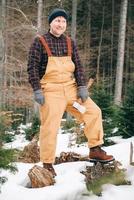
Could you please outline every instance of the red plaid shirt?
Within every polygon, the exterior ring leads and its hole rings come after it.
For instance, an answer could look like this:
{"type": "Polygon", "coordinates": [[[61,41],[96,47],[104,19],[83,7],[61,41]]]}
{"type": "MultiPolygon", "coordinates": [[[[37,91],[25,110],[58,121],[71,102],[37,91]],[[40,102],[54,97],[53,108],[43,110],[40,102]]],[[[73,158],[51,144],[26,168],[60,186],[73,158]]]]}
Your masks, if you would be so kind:
{"type": "MultiPolygon", "coordinates": [[[[28,60],[28,67],[27,72],[28,70],[29,81],[34,91],[40,89],[41,87],[40,83],[40,79],[42,78],[45,73],[48,60],[48,56],[38,37],[36,37],[33,42],[30,48],[28,60]]],[[[45,34],[44,35],[46,40],[49,47],[51,51],[53,56],[67,56],[67,44],[66,37],[63,35],[59,36],[61,37],[56,37],[49,32],[45,34]]],[[[72,41],[72,61],[74,62],[75,66],[74,76],[76,80],[77,86],[84,86],[86,85],[86,81],[84,73],[84,69],[81,63],[78,53],[77,47],[74,41],[72,41]]]]}

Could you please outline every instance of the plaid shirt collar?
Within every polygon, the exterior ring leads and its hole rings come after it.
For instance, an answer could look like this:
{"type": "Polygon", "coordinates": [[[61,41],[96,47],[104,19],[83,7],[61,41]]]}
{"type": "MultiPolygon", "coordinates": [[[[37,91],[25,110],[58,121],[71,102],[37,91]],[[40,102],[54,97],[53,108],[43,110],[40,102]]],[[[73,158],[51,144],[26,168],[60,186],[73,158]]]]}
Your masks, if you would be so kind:
{"type": "Polygon", "coordinates": [[[60,36],[61,37],[57,37],[50,32],[50,28],[49,31],[47,33],[48,36],[54,39],[58,39],[56,40],[63,39],[65,37],[62,33],[60,36]]]}

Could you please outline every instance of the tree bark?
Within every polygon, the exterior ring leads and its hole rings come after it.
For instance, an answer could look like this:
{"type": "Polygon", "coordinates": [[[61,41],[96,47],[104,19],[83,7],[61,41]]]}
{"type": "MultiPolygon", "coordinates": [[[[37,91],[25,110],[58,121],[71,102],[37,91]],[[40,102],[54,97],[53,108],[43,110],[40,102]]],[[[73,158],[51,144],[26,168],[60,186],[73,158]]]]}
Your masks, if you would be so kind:
{"type": "Polygon", "coordinates": [[[126,30],[126,26],[127,10],[128,0],[122,0],[121,5],[120,17],[119,34],[118,46],[117,61],[116,75],[115,90],[114,101],[115,105],[118,105],[118,107],[121,103],[122,90],[123,74],[124,57],[125,51],[125,44],[126,30]]]}
{"type": "MultiPolygon", "coordinates": [[[[76,38],[76,33],[77,19],[77,0],[72,0],[72,16],[71,31],[71,37],[74,41],[76,38]]],[[[68,122],[72,120],[72,116],[68,113],[66,115],[66,119],[68,122]]]]}
{"type": "Polygon", "coordinates": [[[37,23],[37,28],[39,33],[43,32],[42,31],[42,12],[43,4],[43,0],[38,0],[38,10],[37,23]]]}
{"type": "Polygon", "coordinates": [[[88,77],[89,79],[90,70],[90,66],[89,68],[90,64],[90,53],[91,55],[90,48],[91,32],[91,0],[89,0],[86,2],[87,12],[88,12],[87,15],[87,19],[86,28],[84,42],[84,51],[83,49],[84,53],[83,60],[83,64],[86,68],[86,71],[88,75],[87,79],[88,77]]]}
{"type": "Polygon", "coordinates": [[[73,40],[76,38],[76,33],[77,19],[77,0],[72,0],[72,17],[71,30],[71,36],[73,40]]]}
{"type": "Polygon", "coordinates": [[[2,0],[0,4],[0,108],[2,107],[3,103],[3,93],[4,77],[4,66],[5,54],[5,50],[4,41],[3,34],[5,23],[5,17],[6,1],[4,0],[2,0]]]}
{"type": "Polygon", "coordinates": [[[103,7],[102,15],[102,19],[101,32],[99,45],[98,50],[97,66],[97,70],[96,77],[97,84],[99,84],[99,80],[100,66],[101,51],[102,43],[103,36],[104,22],[105,8],[105,4],[103,7]]]}
{"type": "Polygon", "coordinates": [[[51,173],[51,172],[44,168],[36,165],[34,167],[29,170],[28,175],[31,181],[31,184],[32,188],[39,188],[47,186],[54,185],[55,181],[51,173]]]}
{"type": "Polygon", "coordinates": [[[112,0],[112,20],[111,35],[111,60],[110,65],[111,63],[110,68],[110,74],[109,72],[110,78],[110,95],[112,95],[112,91],[113,79],[113,55],[114,41],[114,22],[115,12],[114,14],[115,11],[114,10],[115,0],[112,0]]]}
{"type": "MultiPolygon", "coordinates": [[[[43,4],[43,0],[38,0],[38,6],[37,21],[37,32],[40,34],[42,31],[42,12],[43,4]]],[[[39,116],[39,106],[35,101],[34,103],[34,114],[38,116],[39,116]]]]}

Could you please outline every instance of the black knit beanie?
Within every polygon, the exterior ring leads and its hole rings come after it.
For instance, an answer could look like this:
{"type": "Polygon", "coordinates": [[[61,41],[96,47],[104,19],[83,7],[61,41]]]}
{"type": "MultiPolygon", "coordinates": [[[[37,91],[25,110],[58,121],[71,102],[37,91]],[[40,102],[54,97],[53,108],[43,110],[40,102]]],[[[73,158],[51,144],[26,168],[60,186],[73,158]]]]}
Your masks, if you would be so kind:
{"type": "Polygon", "coordinates": [[[65,10],[63,9],[57,8],[53,10],[52,11],[49,16],[48,19],[49,25],[56,17],[60,16],[64,17],[67,21],[68,17],[68,16],[65,10]]]}

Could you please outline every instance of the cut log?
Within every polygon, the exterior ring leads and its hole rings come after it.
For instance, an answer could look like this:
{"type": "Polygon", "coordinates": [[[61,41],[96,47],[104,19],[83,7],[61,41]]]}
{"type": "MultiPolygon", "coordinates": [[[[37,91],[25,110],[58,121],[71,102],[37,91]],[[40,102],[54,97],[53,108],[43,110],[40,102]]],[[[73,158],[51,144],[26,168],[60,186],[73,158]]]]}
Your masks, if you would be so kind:
{"type": "Polygon", "coordinates": [[[48,170],[42,167],[35,165],[34,167],[29,170],[28,175],[30,179],[31,183],[31,187],[34,188],[39,188],[52,185],[56,182],[55,181],[51,172],[48,170]]]}

